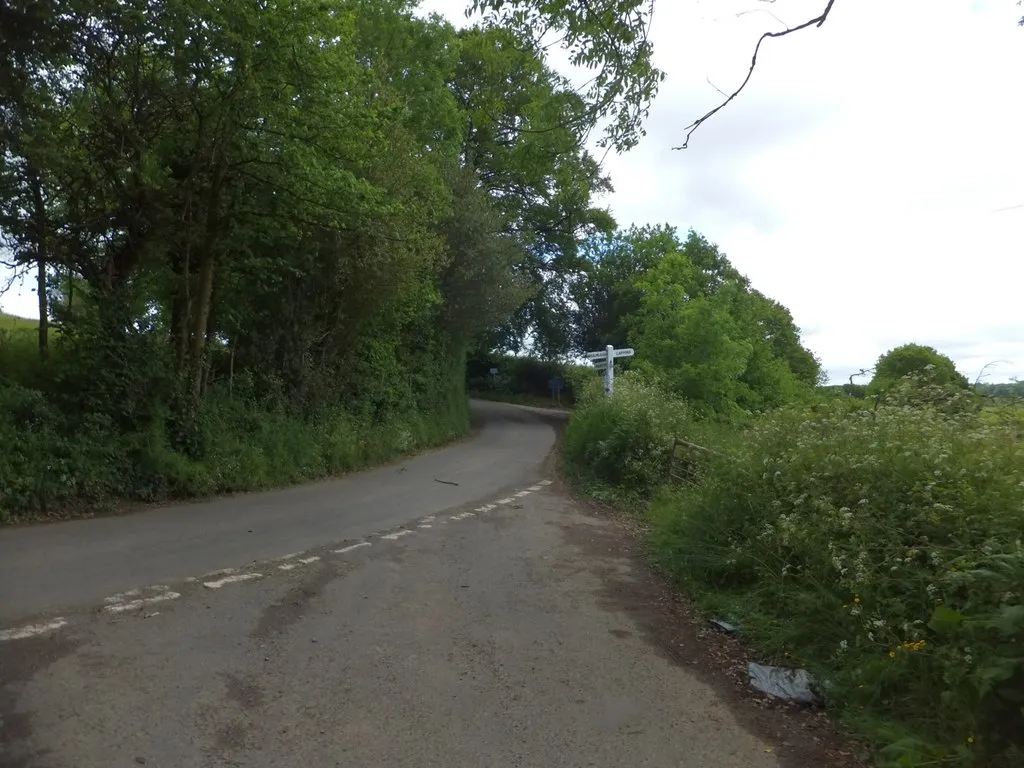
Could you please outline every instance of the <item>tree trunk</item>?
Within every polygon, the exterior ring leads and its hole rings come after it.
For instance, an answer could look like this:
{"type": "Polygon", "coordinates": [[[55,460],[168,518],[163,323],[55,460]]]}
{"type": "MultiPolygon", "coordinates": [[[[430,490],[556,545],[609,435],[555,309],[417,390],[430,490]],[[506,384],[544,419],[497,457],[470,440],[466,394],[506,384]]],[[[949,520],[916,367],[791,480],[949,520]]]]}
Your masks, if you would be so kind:
{"type": "Polygon", "coordinates": [[[49,317],[48,298],[46,278],[48,258],[47,247],[47,225],[45,204],[43,198],[41,181],[37,173],[30,171],[33,200],[33,227],[35,231],[37,271],[37,291],[39,315],[38,338],[38,346],[40,357],[45,360],[48,355],[48,339],[49,317]]]}
{"type": "Polygon", "coordinates": [[[198,283],[193,310],[190,351],[192,391],[193,401],[197,402],[202,394],[205,364],[206,337],[211,313],[215,271],[215,248],[219,235],[219,216],[220,200],[224,176],[223,162],[219,162],[215,170],[209,198],[207,202],[206,227],[198,273],[198,283]]]}
{"type": "Polygon", "coordinates": [[[44,360],[48,357],[48,336],[49,320],[48,297],[46,281],[46,261],[43,257],[37,260],[37,283],[39,318],[38,335],[38,344],[40,357],[44,360]]]}
{"type": "Polygon", "coordinates": [[[206,335],[207,328],[211,312],[214,277],[215,272],[213,255],[212,251],[204,254],[199,273],[199,281],[191,334],[192,393],[194,400],[198,401],[202,393],[206,335]]]}

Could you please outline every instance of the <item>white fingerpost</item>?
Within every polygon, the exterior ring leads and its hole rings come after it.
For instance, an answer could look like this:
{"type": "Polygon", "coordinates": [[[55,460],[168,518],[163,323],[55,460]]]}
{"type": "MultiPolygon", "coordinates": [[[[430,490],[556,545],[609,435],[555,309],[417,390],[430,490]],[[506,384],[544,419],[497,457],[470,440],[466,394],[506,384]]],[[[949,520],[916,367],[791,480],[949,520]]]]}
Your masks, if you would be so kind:
{"type": "Polygon", "coordinates": [[[613,345],[607,345],[605,350],[597,352],[589,352],[584,355],[594,365],[595,369],[604,371],[606,397],[612,397],[614,386],[614,359],[621,357],[631,357],[635,354],[633,348],[614,349],[613,345]]]}
{"type": "Polygon", "coordinates": [[[614,360],[613,355],[614,349],[613,345],[606,345],[606,359],[605,382],[605,387],[606,397],[611,397],[613,393],[614,381],[614,360]]]}

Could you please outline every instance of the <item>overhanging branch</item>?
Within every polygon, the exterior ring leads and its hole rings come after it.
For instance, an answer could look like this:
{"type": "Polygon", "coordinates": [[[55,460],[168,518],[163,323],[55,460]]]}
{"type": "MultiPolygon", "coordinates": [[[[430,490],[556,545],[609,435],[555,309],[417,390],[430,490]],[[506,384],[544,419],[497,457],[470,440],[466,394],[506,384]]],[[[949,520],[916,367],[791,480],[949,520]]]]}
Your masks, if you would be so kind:
{"type": "Polygon", "coordinates": [[[820,27],[826,20],[836,0],[828,0],[827,4],[821,14],[795,27],[789,27],[780,31],[763,33],[756,44],[753,53],[748,73],[738,88],[734,91],[720,104],[687,126],[683,144],[671,148],[675,150],[686,149],[692,135],[701,125],[720,111],[735,99],[743,90],[749,82],[755,69],[760,48],[765,39],[783,37],[812,26],[820,27]]]}

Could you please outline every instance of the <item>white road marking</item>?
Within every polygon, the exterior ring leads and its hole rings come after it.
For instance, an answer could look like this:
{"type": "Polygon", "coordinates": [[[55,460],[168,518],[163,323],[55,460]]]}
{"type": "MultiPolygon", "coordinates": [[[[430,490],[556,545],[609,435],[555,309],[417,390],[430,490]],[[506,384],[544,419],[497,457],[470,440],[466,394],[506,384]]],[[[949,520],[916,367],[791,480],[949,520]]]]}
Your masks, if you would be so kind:
{"type": "Polygon", "coordinates": [[[333,551],[337,554],[344,554],[359,548],[371,546],[372,542],[364,541],[341,548],[333,551]]]}
{"type": "Polygon", "coordinates": [[[548,479],[540,481],[539,485],[544,486],[548,486],[552,484],[554,482],[551,480],[548,479]]]}
{"type": "Polygon", "coordinates": [[[515,499],[512,497],[501,499],[495,502],[500,505],[506,505],[514,502],[515,499]]]}
{"type": "Polygon", "coordinates": [[[427,523],[422,523],[417,527],[420,529],[428,529],[432,528],[432,525],[427,523]]]}
{"type": "Polygon", "coordinates": [[[530,494],[532,491],[528,490],[524,490],[517,493],[514,495],[518,498],[521,498],[530,494]]]}
{"type": "Polygon", "coordinates": [[[278,569],[284,571],[289,571],[297,567],[297,564],[293,563],[288,563],[284,564],[278,565],[278,569]]]}
{"type": "Polygon", "coordinates": [[[383,535],[381,538],[388,540],[395,540],[403,536],[409,535],[414,532],[410,530],[404,529],[392,533],[383,535]]]}
{"type": "Polygon", "coordinates": [[[428,515],[423,518],[418,522],[423,523],[431,523],[435,521],[436,517],[435,515],[428,515]]]}
{"type": "Polygon", "coordinates": [[[0,630],[0,641],[6,641],[24,639],[38,635],[64,627],[68,623],[63,617],[58,617],[47,623],[31,625],[27,625],[22,627],[4,630],[0,630]]]}
{"type": "Polygon", "coordinates": [[[111,604],[122,603],[128,598],[134,597],[140,595],[140,590],[135,589],[120,593],[104,598],[104,603],[111,604]]]}
{"type": "Polygon", "coordinates": [[[318,556],[309,556],[311,557],[301,558],[297,561],[302,564],[310,564],[319,561],[321,558],[318,556]]]}
{"type": "Polygon", "coordinates": [[[218,589],[229,584],[247,581],[261,578],[263,574],[257,573],[243,573],[245,574],[229,575],[219,580],[203,582],[204,586],[211,589],[218,589]]]}
{"type": "Polygon", "coordinates": [[[531,486],[530,485],[529,490],[534,492],[542,490],[543,486],[538,484],[538,485],[531,486]]]}
{"type": "Polygon", "coordinates": [[[300,552],[295,552],[278,557],[276,560],[289,560],[297,557],[303,553],[300,552]]]}
{"type": "Polygon", "coordinates": [[[177,599],[182,596],[178,593],[170,591],[151,597],[136,600],[125,603],[106,605],[105,610],[112,613],[118,613],[141,609],[143,607],[152,604],[177,599]]]}
{"type": "Polygon", "coordinates": [[[487,504],[481,507],[475,509],[476,512],[487,512],[497,507],[493,504],[487,504]]]}
{"type": "Polygon", "coordinates": [[[210,578],[217,576],[222,576],[235,573],[238,570],[235,568],[226,568],[224,569],[216,570],[202,575],[201,578],[205,579],[210,578]]]}

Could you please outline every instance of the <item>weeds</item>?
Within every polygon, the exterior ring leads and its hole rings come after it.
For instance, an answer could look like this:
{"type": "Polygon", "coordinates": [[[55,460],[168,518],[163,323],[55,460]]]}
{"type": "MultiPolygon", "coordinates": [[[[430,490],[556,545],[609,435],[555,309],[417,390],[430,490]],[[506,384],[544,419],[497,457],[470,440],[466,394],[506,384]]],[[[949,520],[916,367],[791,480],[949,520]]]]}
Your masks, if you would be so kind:
{"type": "Polygon", "coordinates": [[[692,487],[661,492],[652,507],[654,552],[660,564],[686,583],[709,606],[729,612],[766,651],[790,655],[816,672],[828,702],[853,728],[879,744],[882,766],[1020,766],[1024,692],[1024,545],[1024,449],[1013,433],[977,410],[970,398],[949,398],[940,404],[930,394],[923,405],[891,400],[871,409],[840,403],[781,410],[734,437],[726,456],[713,458],[704,479],[692,487]]]}

